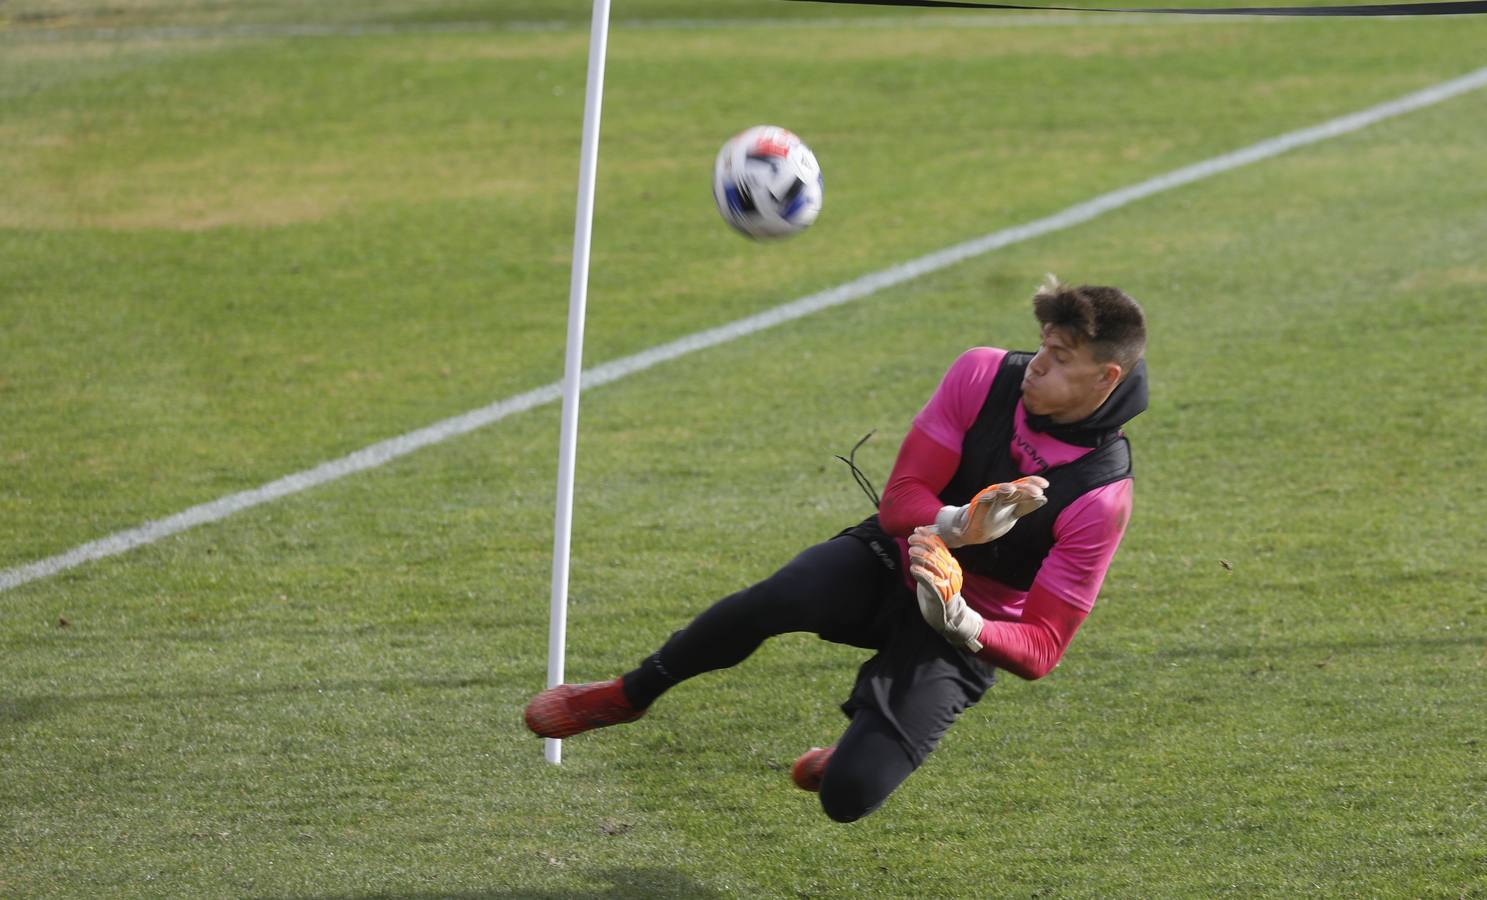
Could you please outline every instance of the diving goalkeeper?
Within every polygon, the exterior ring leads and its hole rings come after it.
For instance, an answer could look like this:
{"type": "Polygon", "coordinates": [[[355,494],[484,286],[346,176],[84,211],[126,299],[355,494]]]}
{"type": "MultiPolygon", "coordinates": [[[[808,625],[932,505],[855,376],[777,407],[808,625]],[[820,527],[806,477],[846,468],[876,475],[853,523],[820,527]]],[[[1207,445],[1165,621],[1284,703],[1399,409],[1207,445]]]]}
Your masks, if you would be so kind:
{"type": "Polygon", "coordinates": [[[871,650],[842,709],[851,721],[833,747],[810,749],[796,761],[791,775],[798,786],[818,793],[825,814],[846,823],[872,813],[921,765],[958,716],[981,699],[999,669],[1033,680],[1052,671],[1092,607],[1129,519],[1132,502],[1131,453],[1122,426],[1146,408],[1145,318],[1137,302],[1114,287],[1065,285],[1051,278],[1032,298],[1042,340],[1036,353],[977,347],[956,358],[904,438],[876,515],[801,553],[773,575],[710,606],[631,671],[610,681],[553,687],[536,694],[525,710],[526,724],[539,735],[556,739],[638,719],[664,692],[695,675],[738,665],[771,636],[796,631],[871,650]]]}

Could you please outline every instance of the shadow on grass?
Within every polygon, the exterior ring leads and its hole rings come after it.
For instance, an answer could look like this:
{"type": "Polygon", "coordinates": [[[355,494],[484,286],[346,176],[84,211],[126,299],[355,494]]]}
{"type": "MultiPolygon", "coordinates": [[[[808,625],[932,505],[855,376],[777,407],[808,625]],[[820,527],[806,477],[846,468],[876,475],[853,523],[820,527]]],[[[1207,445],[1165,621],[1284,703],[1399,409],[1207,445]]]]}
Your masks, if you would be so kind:
{"type": "Polygon", "coordinates": [[[506,682],[493,676],[448,676],[433,678],[404,678],[394,677],[346,680],[335,682],[312,680],[258,686],[224,687],[219,690],[155,690],[88,693],[82,692],[64,697],[53,695],[40,695],[30,699],[78,702],[121,702],[177,700],[200,700],[242,698],[311,692],[318,693],[367,692],[391,693],[407,690],[455,690],[473,687],[492,687],[506,682]]]}
{"type": "Polygon", "coordinates": [[[37,697],[7,699],[0,697],[0,728],[23,725],[51,713],[57,704],[55,698],[44,696],[37,697]]]}
{"type": "MultiPolygon", "coordinates": [[[[83,692],[72,694],[41,694],[0,699],[0,726],[16,727],[80,704],[126,704],[213,700],[241,700],[279,695],[374,692],[389,693],[423,690],[457,690],[509,685],[509,680],[488,675],[478,676],[409,679],[405,678],[355,679],[335,682],[309,681],[253,686],[225,687],[215,690],[198,689],[83,692]]],[[[1487,646],[1487,635],[1461,634],[1389,640],[1373,639],[1350,641],[1244,644],[1227,644],[1207,647],[1194,645],[1162,647],[1140,657],[1159,662],[1176,658],[1204,658],[1223,660],[1299,657],[1308,659],[1318,654],[1340,654],[1411,648],[1418,650],[1459,646],[1487,646]]],[[[1136,656],[1129,653],[1107,654],[1091,651],[1092,658],[1130,663],[1136,656]]],[[[542,686],[534,680],[533,690],[542,686]]]]}
{"type": "Polygon", "coordinates": [[[706,900],[723,896],[680,872],[657,868],[606,869],[593,874],[593,879],[609,883],[606,887],[590,889],[544,889],[534,890],[495,888],[480,890],[417,892],[381,892],[338,895],[286,896],[275,900],[432,900],[437,897],[452,900],[610,900],[668,898],[679,900],[706,900]]]}
{"type": "Polygon", "coordinates": [[[1217,660],[1294,656],[1307,659],[1319,653],[1330,654],[1363,653],[1382,650],[1395,651],[1405,648],[1424,650],[1462,646],[1487,646],[1487,634],[1459,634],[1451,635],[1393,639],[1383,638],[1282,643],[1268,642],[1219,644],[1215,645],[1179,644],[1159,646],[1148,652],[1134,653],[1127,651],[1097,650],[1086,648],[1083,653],[1102,662],[1129,664],[1143,660],[1163,661],[1178,658],[1205,658],[1217,660]]]}
{"type": "Polygon", "coordinates": [[[81,704],[127,704],[214,700],[241,700],[278,695],[375,692],[392,693],[414,690],[457,690],[469,688],[489,688],[506,682],[493,676],[472,676],[416,679],[393,678],[349,680],[336,682],[310,681],[247,687],[225,687],[219,690],[157,690],[94,692],[80,692],[73,694],[46,694],[0,699],[0,726],[18,726],[81,704]]]}
{"type": "Polygon", "coordinates": [[[1262,642],[1251,644],[1234,643],[1215,646],[1178,645],[1156,649],[1151,656],[1159,660],[1177,658],[1206,658],[1220,660],[1230,660],[1250,658],[1299,656],[1308,659],[1319,654],[1336,655],[1384,650],[1397,651],[1401,649],[1424,650],[1462,646],[1487,646],[1487,634],[1458,634],[1437,636],[1393,639],[1379,638],[1358,640],[1281,643],[1262,642]]]}

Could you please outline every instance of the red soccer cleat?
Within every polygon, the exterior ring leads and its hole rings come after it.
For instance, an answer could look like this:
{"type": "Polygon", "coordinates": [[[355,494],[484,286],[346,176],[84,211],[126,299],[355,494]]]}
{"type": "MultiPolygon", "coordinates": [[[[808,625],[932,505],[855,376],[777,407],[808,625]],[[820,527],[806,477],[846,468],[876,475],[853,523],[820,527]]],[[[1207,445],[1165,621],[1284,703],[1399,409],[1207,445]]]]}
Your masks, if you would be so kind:
{"type": "Polygon", "coordinates": [[[791,774],[792,779],[799,788],[807,791],[819,792],[826,767],[834,751],[835,746],[825,748],[813,747],[798,758],[792,767],[791,774]]]}
{"type": "Polygon", "coordinates": [[[600,727],[629,722],[641,717],[646,710],[634,708],[623,692],[621,677],[609,681],[575,685],[563,684],[542,691],[531,700],[525,710],[525,721],[530,730],[542,737],[562,739],[600,727]]]}

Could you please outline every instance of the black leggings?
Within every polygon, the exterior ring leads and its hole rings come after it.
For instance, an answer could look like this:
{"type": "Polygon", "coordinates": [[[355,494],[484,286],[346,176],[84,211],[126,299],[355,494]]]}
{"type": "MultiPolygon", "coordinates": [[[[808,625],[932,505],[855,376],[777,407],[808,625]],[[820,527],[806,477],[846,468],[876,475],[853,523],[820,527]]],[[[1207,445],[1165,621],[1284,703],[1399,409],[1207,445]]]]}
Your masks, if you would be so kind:
{"type": "Polygon", "coordinates": [[[824,812],[833,820],[844,823],[855,821],[877,810],[889,796],[918,766],[884,716],[871,709],[859,709],[854,713],[827,766],[820,789],[819,799],[824,812]]]}
{"type": "Polygon", "coordinates": [[[865,540],[845,535],[807,549],[769,578],[717,602],[668,639],[661,649],[625,677],[625,690],[634,702],[645,707],[672,685],[702,673],[738,665],[771,636],[792,632],[812,632],[827,640],[878,651],[861,668],[852,695],[842,708],[852,718],[826,769],[819,796],[825,813],[837,821],[850,822],[875,810],[921,764],[959,713],[977,701],[992,681],[992,667],[952,647],[920,619],[912,592],[903,583],[895,552],[880,554],[884,548],[897,549],[884,537],[875,552],[865,540]]]}

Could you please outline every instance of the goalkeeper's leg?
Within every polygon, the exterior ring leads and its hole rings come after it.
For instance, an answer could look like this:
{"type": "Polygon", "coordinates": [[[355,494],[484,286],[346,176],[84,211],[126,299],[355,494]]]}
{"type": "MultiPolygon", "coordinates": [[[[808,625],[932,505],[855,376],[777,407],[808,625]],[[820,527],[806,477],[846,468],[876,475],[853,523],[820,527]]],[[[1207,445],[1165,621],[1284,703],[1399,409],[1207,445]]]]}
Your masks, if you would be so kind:
{"type": "Polygon", "coordinates": [[[951,646],[919,618],[906,596],[899,605],[900,623],[885,646],[861,668],[851,696],[843,707],[853,719],[820,772],[820,802],[827,815],[839,822],[851,822],[878,809],[891,793],[927,758],[956,719],[979,700],[994,681],[994,667],[951,646]]]}
{"type": "Polygon", "coordinates": [[[855,821],[877,810],[894,790],[918,767],[899,739],[898,735],[883,716],[872,710],[859,710],[835,747],[821,777],[820,800],[823,811],[833,820],[844,823],[855,821]]]}
{"type": "Polygon", "coordinates": [[[876,558],[858,539],[839,537],[809,548],[767,579],[716,602],[683,629],[673,634],[657,652],[623,677],[626,693],[642,709],[675,684],[700,674],[737,665],[753,653],[766,639],[782,633],[807,632],[840,642],[866,644],[881,598],[895,588],[897,576],[887,572],[876,558]]]}
{"type": "Polygon", "coordinates": [[[633,670],[618,679],[582,685],[560,685],[541,692],[527,705],[526,722],[533,732],[548,737],[566,737],[596,728],[638,719],[661,694],[682,681],[708,671],[731,667],[743,661],[769,637],[788,632],[813,632],[832,640],[865,645],[881,598],[898,588],[897,573],[888,572],[861,541],[843,536],[809,548],[769,578],[714,603],[633,670]]]}

